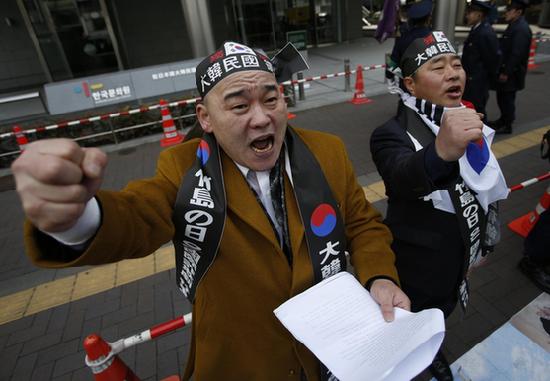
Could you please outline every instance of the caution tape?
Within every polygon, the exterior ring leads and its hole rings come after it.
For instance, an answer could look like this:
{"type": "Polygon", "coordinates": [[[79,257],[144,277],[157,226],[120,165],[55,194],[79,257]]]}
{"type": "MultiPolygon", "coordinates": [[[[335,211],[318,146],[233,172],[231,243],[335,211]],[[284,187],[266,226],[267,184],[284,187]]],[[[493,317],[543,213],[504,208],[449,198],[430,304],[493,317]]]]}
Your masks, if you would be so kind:
{"type": "MultiPolygon", "coordinates": [[[[125,116],[151,111],[160,108],[160,104],[156,104],[149,106],[144,106],[139,108],[96,116],[69,121],[59,123],[31,129],[27,129],[22,131],[23,134],[30,134],[52,130],[78,125],[125,116]]],[[[183,106],[193,104],[199,101],[202,98],[192,98],[168,103],[169,107],[183,106]]],[[[14,131],[0,134],[0,139],[14,136],[14,131]]]]}
{"type": "MultiPolygon", "coordinates": [[[[326,74],[318,76],[312,77],[307,77],[302,79],[294,80],[290,80],[280,83],[283,85],[293,85],[308,82],[319,80],[323,80],[331,78],[339,77],[344,76],[349,76],[355,74],[358,70],[349,70],[351,71],[346,71],[330,74],[326,74]]],[[[377,65],[373,65],[362,67],[362,71],[368,71],[387,67],[385,64],[379,64],[377,65]]]]}
{"type": "Polygon", "coordinates": [[[527,187],[536,183],[550,178],[550,172],[547,173],[542,175],[525,181],[521,183],[509,188],[510,192],[516,191],[527,187]]]}

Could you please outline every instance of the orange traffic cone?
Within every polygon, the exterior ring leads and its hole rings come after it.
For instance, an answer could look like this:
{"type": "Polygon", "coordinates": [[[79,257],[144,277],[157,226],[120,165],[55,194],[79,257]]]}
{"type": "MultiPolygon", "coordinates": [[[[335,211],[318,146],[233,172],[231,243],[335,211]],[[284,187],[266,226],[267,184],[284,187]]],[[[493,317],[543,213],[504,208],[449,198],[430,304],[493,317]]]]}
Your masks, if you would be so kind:
{"type": "Polygon", "coordinates": [[[181,143],[184,139],[178,132],[176,128],[173,120],[165,100],[161,99],[160,101],[162,120],[162,124],[164,132],[164,137],[161,141],[161,147],[166,147],[177,144],[181,143]]]}
{"type": "Polygon", "coordinates": [[[87,354],[85,361],[87,366],[90,367],[94,375],[95,381],[140,381],[140,380],[113,351],[110,345],[99,336],[95,334],[91,334],[85,338],[83,345],[87,354]]]}
{"type": "Polygon", "coordinates": [[[537,46],[537,42],[535,37],[533,37],[531,41],[530,49],[528,59],[528,70],[531,70],[536,68],[540,65],[535,64],[535,55],[537,46]]]}
{"type": "Polygon", "coordinates": [[[351,101],[350,102],[355,105],[364,104],[372,102],[372,100],[366,97],[366,95],[364,92],[363,70],[361,65],[358,65],[356,72],[356,79],[355,92],[351,101]]]}
{"type": "Polygon", "coordinates": [[[294,114],[290,112],[287,113],[287,118],[288,120],[296,118],[296,114],[294,114]]]}
{"type": "Polygon", "coordinates": [[[513,231],[525,238],[538,220],[540,215],[541,214],[550,207],[550,185],[546,190],[545,194],[541,198],[534,211],[527,214],[514,220],[507,225],[513,231]]]}
{"type": "Polygon", "coordinates": [[[16,137],[16,140],[20,150],[23,151],[28,143],[28,140],[24,133],[23,133],[21,128],[17,125],[13,126],[13,131],[16,137]]]}

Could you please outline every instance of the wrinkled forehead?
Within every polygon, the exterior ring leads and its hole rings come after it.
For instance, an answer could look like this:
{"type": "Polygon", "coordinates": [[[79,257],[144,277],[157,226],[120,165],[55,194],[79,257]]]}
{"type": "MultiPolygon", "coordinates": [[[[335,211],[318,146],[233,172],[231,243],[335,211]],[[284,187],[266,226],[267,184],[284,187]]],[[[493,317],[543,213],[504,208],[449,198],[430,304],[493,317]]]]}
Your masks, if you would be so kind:
{"type": "Polygon", "coordinates": [[[443,54],[433,57],[425,63],[431,65],[435,65],[441,63],[443,63],[452,62],[456,60],[460,62],[461,58],[457,53],[446,53],[448,54],[443,54]]]}
{"type": "Polygon", "coordinates": [[[216,85],[209,93],[205,95],[205,99],[217,98],[223,100],[227,97],[233,95],[243,95],[252,94],[259,91],[264,91],[276,90],[278,85],[274,74],[269,72],[258,70],[247,70],[249,71],[236,72],[220,80],[216,85]]]}

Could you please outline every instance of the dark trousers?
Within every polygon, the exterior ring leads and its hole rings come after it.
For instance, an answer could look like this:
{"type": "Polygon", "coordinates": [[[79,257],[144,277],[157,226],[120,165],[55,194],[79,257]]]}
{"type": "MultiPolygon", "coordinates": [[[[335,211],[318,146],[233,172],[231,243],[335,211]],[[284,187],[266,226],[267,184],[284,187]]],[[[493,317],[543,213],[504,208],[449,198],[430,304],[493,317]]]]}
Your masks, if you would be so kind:
{"type": "Polygon", "coordinates": [[[539,219],[526,238],[524,242],[524,253],[531,261],[540,266],[545,266],[550,265],[550,209],[548,209],[541,214],[539,219]]]}
{"type": "Polygon", "coordinates": [[[516,91],[497,91],[497,101],[501,114],[500,120],[505,124],[509,124],[510,125],[514,122],[515,118],[515,105],[516,91]]]}

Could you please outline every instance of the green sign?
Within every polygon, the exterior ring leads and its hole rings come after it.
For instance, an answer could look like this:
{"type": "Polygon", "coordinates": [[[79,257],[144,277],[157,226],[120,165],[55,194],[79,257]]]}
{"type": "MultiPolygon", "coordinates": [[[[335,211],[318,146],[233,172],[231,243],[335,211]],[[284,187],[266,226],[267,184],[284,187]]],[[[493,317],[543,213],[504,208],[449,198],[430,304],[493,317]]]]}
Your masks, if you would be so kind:
{"type": "Polygon", "coordinates": [[[307,48],[307,30],[298,30],[294,31],[291,31],[286,33],[287,37],[287,41],[292,43],[298,50],[306,50],[307,48]]]}

